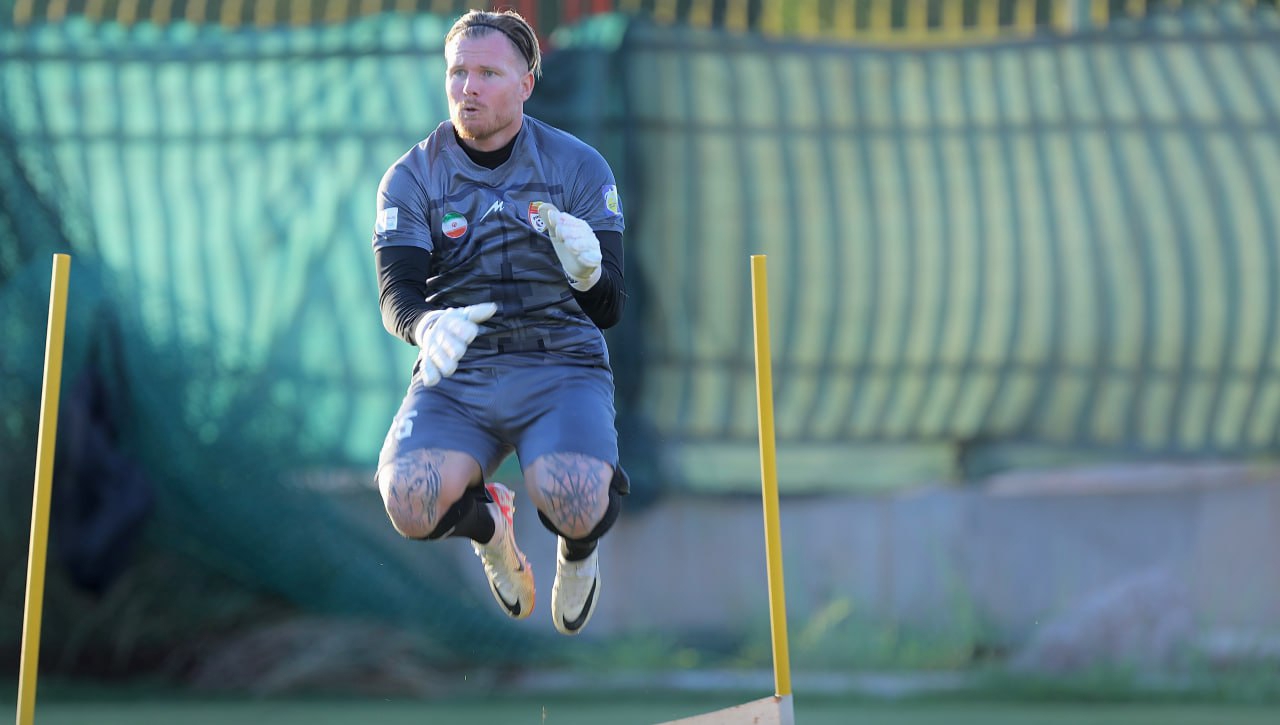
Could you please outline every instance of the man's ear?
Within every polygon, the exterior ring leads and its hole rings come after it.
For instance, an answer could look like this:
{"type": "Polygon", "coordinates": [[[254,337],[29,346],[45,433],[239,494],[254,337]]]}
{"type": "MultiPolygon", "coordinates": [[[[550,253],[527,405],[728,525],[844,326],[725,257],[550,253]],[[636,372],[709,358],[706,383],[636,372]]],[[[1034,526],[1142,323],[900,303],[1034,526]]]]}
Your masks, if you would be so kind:
{"type": "Polygon", "coordinates": [[[524,76],[521,81],[522,96],[522,100],[528,100],[534,87],[535,81],[533,72],[530,69],[524,76]]]}

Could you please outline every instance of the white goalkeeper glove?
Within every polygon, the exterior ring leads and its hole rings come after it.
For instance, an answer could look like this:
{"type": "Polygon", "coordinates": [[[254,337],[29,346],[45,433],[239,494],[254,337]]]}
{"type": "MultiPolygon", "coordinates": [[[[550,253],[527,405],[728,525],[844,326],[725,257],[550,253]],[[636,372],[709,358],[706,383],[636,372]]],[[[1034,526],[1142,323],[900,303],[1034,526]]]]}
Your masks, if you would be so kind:
{"type": "Polygon", "coordinates": [[[538,211],[546,225],[549,237],[573,288],[580,291],[587,291],[600,279],[602,258],[599,241],[587,223],[544,202],[539,206],[538,211]]]}
{"type": "Polygon", "coordinates": [[[415,338],[420,348],[420,373],[424,386],[431,387],[454,373],[469,344],[474,340],[479,331],[479,324],[489,319],[497,310],[497,304],[490,302],[464,307],[430,311],[415,326],[415,338]]]}

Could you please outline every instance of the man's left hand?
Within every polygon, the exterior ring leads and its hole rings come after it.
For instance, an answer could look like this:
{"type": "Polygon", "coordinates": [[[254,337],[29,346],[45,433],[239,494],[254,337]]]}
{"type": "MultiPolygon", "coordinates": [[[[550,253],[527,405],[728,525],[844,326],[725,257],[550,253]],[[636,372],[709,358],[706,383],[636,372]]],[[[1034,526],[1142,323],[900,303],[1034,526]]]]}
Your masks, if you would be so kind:
{"type": "Polygon", "coordinates": [[[601,277],[600,267],[602,258],[599,241],[590,226],[584,221],[557,209],[549,203],[544,203],[539,206],[538,212],[546,224],[549,237],[573,288],[583,292],[590,289],[601,277]]]}

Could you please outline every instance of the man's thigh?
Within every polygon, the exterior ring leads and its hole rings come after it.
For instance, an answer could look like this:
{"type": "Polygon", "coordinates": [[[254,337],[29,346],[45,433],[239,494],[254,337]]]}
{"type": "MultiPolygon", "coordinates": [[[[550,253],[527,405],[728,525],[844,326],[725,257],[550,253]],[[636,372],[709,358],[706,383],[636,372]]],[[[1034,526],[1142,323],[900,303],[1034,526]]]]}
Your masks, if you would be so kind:
{"type": "Polygon", "coordinates": [[[509,439],[514,445],[522,467],[527,468],[540,457],[552,453],[575,453],[593,457],[613,466],[618,462],[618,447],[615,418],[613,377],[607,369],[594,367],[546,365],[521,369],[503,375],[501,389],[504,423],[509,439]]]}
{"type": "Polygon", "coordinates": [[[384,440],[378,463],[379,469],[409,452],[430,449],[462,452],[474,458],[485,476],[490,475],[513,448],[495,432],[492,414],[497,394],[494,376],[487,369],[461,370],[432,387],[424,387],[416,377],[408,390],[384,440]]]}

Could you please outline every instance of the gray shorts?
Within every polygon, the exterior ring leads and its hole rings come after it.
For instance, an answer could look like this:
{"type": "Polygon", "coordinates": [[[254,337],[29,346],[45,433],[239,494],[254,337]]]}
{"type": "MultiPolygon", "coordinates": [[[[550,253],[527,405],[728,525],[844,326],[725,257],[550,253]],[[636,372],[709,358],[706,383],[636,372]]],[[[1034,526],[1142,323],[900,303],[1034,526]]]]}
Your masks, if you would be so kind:
{"type": "Polygon", "coordinates": [[[403,453],[418,449],[458,450],[467,453],[479,463],[487,479],[510,453],[515,452],[523,468],[547,453],[581,453],[617,466],[618,452],[612,372],[603,367],[545,364],[525,366],[470,367],[459,371],[430,388],[424,387],[416,374],[383,443],[378,465],[379,469],[403,453]]]}

